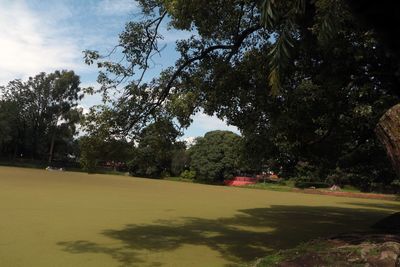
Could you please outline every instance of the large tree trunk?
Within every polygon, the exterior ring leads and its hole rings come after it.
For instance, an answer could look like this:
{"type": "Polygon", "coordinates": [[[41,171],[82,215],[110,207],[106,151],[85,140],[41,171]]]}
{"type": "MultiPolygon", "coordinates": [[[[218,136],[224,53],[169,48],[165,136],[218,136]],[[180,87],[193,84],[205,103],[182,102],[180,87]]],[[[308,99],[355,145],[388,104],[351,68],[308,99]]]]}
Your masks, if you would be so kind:
{"type": "Polygon", "coordinates": [[[400,177],[400,104],[397,104],[387,111],[380,119],[377,125],[376,129],[376,133],[379,139],[384,146],[386,150],[388,156],[391,162],[398,177],[400,177]]]}

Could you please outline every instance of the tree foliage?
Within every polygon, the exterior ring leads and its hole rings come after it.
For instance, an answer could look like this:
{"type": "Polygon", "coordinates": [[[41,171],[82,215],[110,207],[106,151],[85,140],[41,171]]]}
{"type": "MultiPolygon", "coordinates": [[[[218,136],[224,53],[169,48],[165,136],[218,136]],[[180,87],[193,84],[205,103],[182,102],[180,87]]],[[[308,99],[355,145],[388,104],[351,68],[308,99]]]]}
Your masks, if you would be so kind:
{"type": "Polygon", "coordinates": [[[16,157],[17,155],[42,160],[46,158],[51,162],[56,151],[59,157],[63,157],[70,152],[65,145],[72,140],[77,131],[76,126],[80,119],[81,110],[77,106],[79,101],[82,97],[79,77],[72,71],[56,71],[50,74],[42,73],[30,78],[26,81],[16,80],[12,81],[6,86],[1,88],[2,94],[0,102],[0,115],[2,127],[1,136],[2,156],[11,156],[16,157]]]}
{"type": "Polygon", "coordinates": [[[200,61],[214,58],[233,63],[244,51],[258,45],[260,41],[267,42],[269,35],[261,29],[259,22],[259,12],[257,4],[252,1],[231,1],[227,4],[222,5],[221,1],[197,1],[188,2],[180,1],[139,1],[143,12],[144,19],[127,23],[125,29],[120,35],[120,43],[115,47],[115,51],[120,51],[124,56],[122,61],[116,62],[111,61],[106,55],[100,55],[95,51],[86,51],[85,56],[87,63],[92,64],[96,63],[100,68],[98,80],[102,85],[100,91],[104,93],[106,101],[112,89],[120,87],[122,97],[115,100],[111,100],[115,117],[113,127],[116,131],[131,132],[137,131],[152,120],[156,114],[180,112],[179,121],[183,126],[187,126],[190,121],[189,115],[198,108],[199,95],[196,87],[192,89],[180,86],[182,82],[191,78],[190,72],[200,61]],[[143,84],[143,75],[148,69],[153,56],[161,51],[160,42],[163,38],[160,32],[160,25],[166,23],[179,30],[191,30],[199,34],[177,42],[177,48],[181,55],[175,66],[164,70],[159,77],[143,84]]]}
{"type": "Polygon", "coordinates": [[[387,56],[385,49],[372,28],[367,27],[356,19],[345,1],[321,0],[314,1],[298,0],[288,1],[214,0],[172,1],[140,0],[144,19],[128,23],[116,48],[125,56],[123,61],[113,62],[94,51],[86,51],[87,63],[97,63],[101,70],[99,77],[105,96],[110,88],[122,88],[122,97],[114,100],[111,121],[113,130],[132,133],[161,114],[176,118],[183,127],[190,123],[190,115],[201,109],[208,114],[215,114],[236,126],[242,131],[250,166],[255,170],[261,170],[266,163],[281,166],[288,175],[295,175],[297,162],[307,162],[316,168],[318,179],[323,179],[338,168],[359,177],[363,177],[372,183],[378,180],[390,184],[393,179],[386,160],[382,160],[382,150],[373,134],[375,124],[384,111],[398,100],[393,91],[400,86],[396,75],[397,63],[387,56]],[[175,65],[165,69],[160,76],[147,83],[143,83],[143,75],[147,70],[153,54],[162,52],[160,27],[164,22],[176,30],[190,30],[194,33],[190,38],[177,41],[177,50],[181,54],[175,65]]]}
{"type": "Polygon", "coordinates": [[[104,139],[99,136],[91,136],[87,135],[79,138],[80,156],[80,163],[84,171],[95,172],[98,168],[100,163],[108,163],[115,170],[119,170],[118,168],[119,164],[126,164],[134,155],[134,145],[131,143],[123,139],[119,139],[111,138],[104,139]]]}
{"type": "Polygon", "coordinates": [[[172,122],[166,119],[159,119],[142,130],[137,141],[137,145],[134,154],[129,163],[130,168],[130,172],[134,175],[149,177],[159,177],[171,174],[171,171],[177,172],[180,167],[176,166],[177,162],[175,161],[175,166],[172,165],[174,158],[185,148],[183,143],[176,140],[180,136],[180,132],[175,127],[172,122]]]}
{"type": "Polygon", "coordinates": [[[191,162],[190,168],[196,172],[196,179],[211,182],[220,182],[225,179],[230,178],[239,171],[240,167],[241,137],[229,131],[213,131],[205,134],[205,136],[198,138],[195,145],[190,148],[191,162]]]}
{"type": "Polygon", "coordinates": [[[339,34],[349,26],[346,22],[346,18],[352,17],[356,20],[358,24],[369,30],[373,30],[380,41],[384,44],[387,55],[397,62],[397,66],[393,66],[393,71],[400,79],[399,72],[400,67],[399,60],[400,56],[399,41],[393,37],[399,33],[397,29],[391,26],[399,23],[399,17],[393,11],[395,8],[395,4],[390,2],[381,3],[360,1],[358,0],[351,1],[319,0],[314,1],[308,0],[274,1],[275,0],[262,0],[261,5],[261,20],[263,25],[275,32],[277,41],[274,45],[274,49],[270,53],[270,58],[268,61],[272,70],[269,76],[269,84],[278,91],[281,84],[280,76],[284,73],[289,61],[292,57],[291,49],[300,43],[308,42],[316,37],[322,46],[330,42],[339,34]]]}

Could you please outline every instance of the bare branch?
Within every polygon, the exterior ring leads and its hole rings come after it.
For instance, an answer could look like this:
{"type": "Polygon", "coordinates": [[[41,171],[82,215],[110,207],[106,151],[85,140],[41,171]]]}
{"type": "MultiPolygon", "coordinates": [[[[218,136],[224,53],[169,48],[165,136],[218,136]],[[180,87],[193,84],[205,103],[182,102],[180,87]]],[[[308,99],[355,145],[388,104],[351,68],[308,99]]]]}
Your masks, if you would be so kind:
{"type": "Polygon", "coordinates": [[[137,83],[137,87],[138,86],[140,85],[147,70],[149,65],[148,62],[152,55],[152,50],[157,50],[155,51],[159,52],[157,49],[156,43],[158,32],[159,27],[161,24],[164,18],[166,17],[167,13],[168,12],[164,11],[159,18],[156,19],[151,22],[148,26],[149,27],[153,24],[157,22],[155,29],[154,35],[150,38],[150,48],[146,56],[145,61],[145,67],[144,67],[139,79],[137,83]]]}

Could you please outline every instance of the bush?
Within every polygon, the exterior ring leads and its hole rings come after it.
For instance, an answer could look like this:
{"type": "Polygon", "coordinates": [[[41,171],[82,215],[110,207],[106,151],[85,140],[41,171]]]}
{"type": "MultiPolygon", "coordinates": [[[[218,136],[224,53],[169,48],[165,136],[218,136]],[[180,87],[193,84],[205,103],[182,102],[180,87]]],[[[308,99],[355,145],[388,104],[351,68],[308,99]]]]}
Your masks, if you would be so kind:
{"type": "Polygon", "coordinates": [[[345,172],[339,168],[337,168],[334,170],[326,177],[325,182],[328,183],[337,185],[341,187],[345,187],[343,186],[349,183],[349,174],[345,172]]]}
{"type": "Polygon", "coordinates": [[[194,180],[196,177],[196,173],[197,172],[193,171],[186,170],[184,171],[180,174],[180,178],[187,180],[194,180]]]}
{"type": "Polygon", "coordinates": [[[161,178],[166,178],[171,177],[171,175],[169,171],[165,170],[163,170],[160,175],[161,178]]]}
{"type": "Polygon", "coordinates": [[[315,177],[320,177],[320,169],[316,166],[308,162],[304,161],[300,161],[296,164],[295,169],[295,176],[297,179],[295,180],[314,180],[317,178],[315,177]]]}

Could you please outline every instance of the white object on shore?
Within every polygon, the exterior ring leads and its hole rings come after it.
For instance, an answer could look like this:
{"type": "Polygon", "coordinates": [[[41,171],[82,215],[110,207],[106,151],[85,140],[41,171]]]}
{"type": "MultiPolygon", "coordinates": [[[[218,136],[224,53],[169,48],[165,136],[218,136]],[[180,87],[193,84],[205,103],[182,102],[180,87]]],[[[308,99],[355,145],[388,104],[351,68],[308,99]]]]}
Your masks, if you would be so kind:
{"type": "Polygon", "coordinates": [[[45,169],[45,170],[50,171],[65,171],[65,169],[63,168],[56,168],[49,166],[48,165],[45,169]]]}
{"type": "Polygon", "coordinates": [[[339,186],[335,185],[333,185],[333,186],[329,188],[329,190],[334,191],[340,191],[341,189],[339,186]]]}

